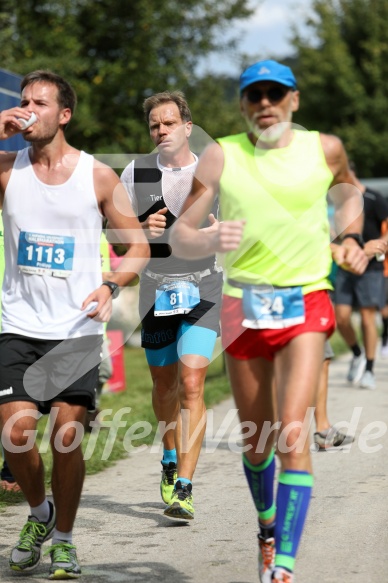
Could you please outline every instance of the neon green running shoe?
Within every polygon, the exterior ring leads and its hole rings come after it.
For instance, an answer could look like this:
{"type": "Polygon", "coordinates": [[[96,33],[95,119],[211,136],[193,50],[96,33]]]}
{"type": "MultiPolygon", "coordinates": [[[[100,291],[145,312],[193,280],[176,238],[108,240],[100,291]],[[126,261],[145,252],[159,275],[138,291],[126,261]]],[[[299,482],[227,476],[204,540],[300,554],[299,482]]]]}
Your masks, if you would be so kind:
{"type": "Polygon", "coordinates": [[[50,549],[44,555],[51,554],[51,566],[48,579],[57,580],[74,579],[81,576],[81,570],[77,561],[76,551],[76,547],[70,543],[61,542],[52,545],[50,549]]]}
{"type": "Polygon", "coordinates": [[[174,519],[178,519],[189,520],[194,519],[194,512],[192,490],[192,484],[182,485],[179,479],[175,485],[172,495],[170,504],[165,508],[164,513],[167,516],[174,519]]]}
{"type": "Polygon", "coordinates": [[[9,563],[11,570],[19,572],[25,572],[33,570],[39,563],[41,556],[41,547],[44,542],[52,537],[53,532],[56,520],[56,515],[54,506],[49,500],[50,514],[48,522],[39,522],[35,516],[29,516],[28,519],[21,532],[19,540],[15,547],[12,549],[9,563]]]}
{"type": "Polygon", "coordinates": [[[160,490],[161,496],[165,504],[170,504],[176,480],[177,480],[177,466],[175,462],[171,462],[167,465],[162,462],[162,476],[160,486],[160,490]]]}

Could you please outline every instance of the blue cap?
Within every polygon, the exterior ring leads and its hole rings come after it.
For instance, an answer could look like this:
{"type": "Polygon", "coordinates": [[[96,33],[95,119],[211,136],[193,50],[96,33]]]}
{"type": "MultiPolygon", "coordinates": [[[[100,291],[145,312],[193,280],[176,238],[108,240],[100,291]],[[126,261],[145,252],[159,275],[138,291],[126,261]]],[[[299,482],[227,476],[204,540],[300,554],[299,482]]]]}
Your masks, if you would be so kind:
{"type": "Polygon", "coordinates": [[[271,81],[276,82],[291,88],[296,89],[296,80],[292,71],[289,67],[281,64],[273,60],[263,60],[252,65],[243,72],[240,77],[240,92],[253,83],[263,81],[271,81]]]}

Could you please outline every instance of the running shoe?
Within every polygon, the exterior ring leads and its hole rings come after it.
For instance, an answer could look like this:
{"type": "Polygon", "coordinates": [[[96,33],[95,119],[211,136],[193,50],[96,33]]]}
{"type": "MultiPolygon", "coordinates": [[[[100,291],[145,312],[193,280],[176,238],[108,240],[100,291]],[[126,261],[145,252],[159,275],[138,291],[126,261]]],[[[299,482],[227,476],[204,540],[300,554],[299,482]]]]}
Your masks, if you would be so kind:
{"type": "Polygon", "coordinates": [[[194,518],[194,514],[192,490],[192,484],[182,485],[179,479],[175,485],[171,498],[170,504],[165,508],[164,513],[167,516],[174,519],[190,520],[194,518]]]}
{"type": "Polygon", "coordinates": [[[381,347],[381,351],[380,354],[382,359],[388,359],[388,343],[384,344],[384,342],[381,347]]]}
{"type": "Polygon", "coordinates": [[[50,515],[47,522],[39,522],[35,516],[29,516],[27,522],[22,529],[18,543],[11,552],[11,556],[9,562],[10,568],[15,571],[32,571],[38,564],[41,557],[41,547],[44,542],[52,537],[53,532],[56,520],[56,515],[54,506],[49,500],[50,511],[50,515]]]}
{"type": "Polygon", "coordinates": [[[64,541],[52,545],[45,553],[45,555],[51,554],[51,565],[48,578],[52,580],[57,580],[74,579],[81,576],[81,570],[77,560],[76,547],[64,541]]]}
{"type": "Polygon", "coordinates": [[[259,552],[258,560],[259,564],[259,578],[261,583],[271,583],[271,574],[274,568],[275,556],[275,542],[274,538],[265,539],[258,534],[259,552]]]}
{"type": "Polygon", "coordinates": [[[295,583],[295,581],[294,577],[292,573],[280,567],[276,567],[272,573],[272,576],[271,583],[295,583]]]}
{"type": "Polygon", "coordinates": [[[323,433],[317,432],[314,433],[314,442],[319,450],[324,450],[341,446],[349,445],[349,444],[354,442],[355,438],[354,436],[345,434],[341,432],[334,427],[330,427],[328,431],[323,433]]]}
{"type": "Polygon", "coordinates": [[[168,466],[162,462],[162,476],[160,486],[160,490],[161,496],[165,504],[170,504],[176,480],[177,480],[177,465],[173,462],[169,462],[168,466]]]}
{"type": "Polygon", "coordinates": [[[370,371],[365,371],[361,378],[360,383],[360,387],[365,389],[374,390],[376,387],[375,375],[370,371]]]}
{"type": "Polygon", "coordinates": [[[366,358],[363,352],[359,357],[353,356],[350,365],[347,377],[347,380],[350,382],[358,383],[362,376],[365,370],[366,364],[366,358]]]}

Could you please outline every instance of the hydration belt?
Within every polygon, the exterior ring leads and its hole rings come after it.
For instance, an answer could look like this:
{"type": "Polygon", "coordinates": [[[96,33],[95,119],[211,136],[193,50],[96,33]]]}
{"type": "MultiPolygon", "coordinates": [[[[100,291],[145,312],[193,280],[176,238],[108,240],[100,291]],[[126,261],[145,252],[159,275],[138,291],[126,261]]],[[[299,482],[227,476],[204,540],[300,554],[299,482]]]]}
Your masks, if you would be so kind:
{"type": "Polygon", "coordinates": [[[204,278],[214,273],[222,272],[222,268],[218,267],[214,267],[214,269],[207,268],[206,270],[189,273],[173,274],[164,275],[156,273],[146,268],[143,271],[144,275],[154,280],[159,284],[163,283],[167,283],[178,280],[185,281],[192,281],[198,284],[204,278]]]}

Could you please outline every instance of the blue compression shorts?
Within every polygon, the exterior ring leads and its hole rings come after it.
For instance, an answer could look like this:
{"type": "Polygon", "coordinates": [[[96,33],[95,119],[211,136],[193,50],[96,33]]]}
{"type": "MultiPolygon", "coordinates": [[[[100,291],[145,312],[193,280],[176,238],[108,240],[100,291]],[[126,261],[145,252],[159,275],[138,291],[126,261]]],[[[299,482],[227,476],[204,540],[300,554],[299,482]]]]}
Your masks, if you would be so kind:
{"type": "Polygon", "coordinates": [[[206,358],[210,361],[213,353],[215,343],[218,333],[210,329],[182,321],[179,327],[176,341],[161,349],[145,349],[147,361],[150,366],[165,366],[177,362],[181,356],[190,354],[202,356],[206,358]]]}

